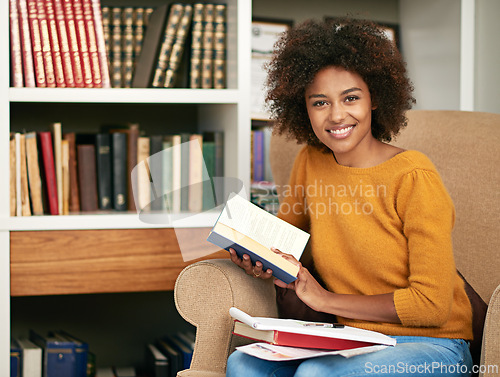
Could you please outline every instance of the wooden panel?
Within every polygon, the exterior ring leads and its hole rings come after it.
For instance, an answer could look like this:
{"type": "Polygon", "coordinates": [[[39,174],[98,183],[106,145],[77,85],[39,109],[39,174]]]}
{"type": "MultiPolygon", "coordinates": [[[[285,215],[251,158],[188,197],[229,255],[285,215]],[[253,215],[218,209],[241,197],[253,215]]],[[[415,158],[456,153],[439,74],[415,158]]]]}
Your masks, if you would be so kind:
{"type": "MultiPolygon", "coordinates": [[[[179,272],[187,265],[201,259],[228,258],[229,254],[224,249],[203,258],[184,261],[179,248],[175,231],[170,228],[164,229],[75,230],[63,231],[14,231],[10,233],[11,251],[11,296],[24,296],[93,293],[154,291],[172,290],[179,272]]],[[[190,228],[183,230],[189,235],[190,245],[183,244],[183,255],[196,256],[196,250],[207,244],[206,238],[210,228],[190,228]]]]}

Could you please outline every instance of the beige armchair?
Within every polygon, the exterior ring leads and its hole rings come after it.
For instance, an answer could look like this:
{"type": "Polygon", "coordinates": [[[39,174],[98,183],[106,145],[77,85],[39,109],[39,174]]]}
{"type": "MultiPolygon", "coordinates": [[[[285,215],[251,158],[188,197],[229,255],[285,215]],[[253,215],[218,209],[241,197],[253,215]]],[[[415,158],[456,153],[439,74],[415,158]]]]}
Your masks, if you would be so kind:
{"type": "MultiPolygon", "coordinates": [[[[394,144],[409,149],[417,149],[428,155],[437,167],[455,203],[457,216],[453,239],[457,267],[482,298],[489,306],[484,327],[481,354],[481,365],[490,369],[479,375],[496,376],[500,367],[500,247],[499,243],[500,131],[500,115],[475,112],[445,111],[414,111],[408,113],[409,123],[394,144]]],[[[197,327],[196,345],[190,370],[179,372],[178,376],[224,376],[227,357],[242,340],[238,337],[231,335],[232,325],[229,309],[233,305],[255,316],[277,316],[274,287],[271,281],[264,281],[250,277],[228,260],[209,260],[191,264],[180,273],[175,286],[175,301],[178,311],[187,321],[197,327]]],[[[278,188],[287,182],[295,155],[301,147],[280,137],[272,137],[270,156],[273,172],[278,188]]]]}

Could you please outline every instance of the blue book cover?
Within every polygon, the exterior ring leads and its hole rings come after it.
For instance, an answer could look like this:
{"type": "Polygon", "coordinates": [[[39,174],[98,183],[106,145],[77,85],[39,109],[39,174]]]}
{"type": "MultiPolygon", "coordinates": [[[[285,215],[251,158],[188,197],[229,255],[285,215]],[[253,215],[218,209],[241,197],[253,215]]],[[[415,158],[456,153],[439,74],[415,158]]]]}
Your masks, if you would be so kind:
{"type": "Polygon", "coordinates": [[[58,339],[62,341],[71,342],[74,344],[75,352],[75,377],[87,377],[87,367],[88,361],[89,345],[85,342],[64,331],[57,331],[51,334],[51,335],[58,339]]]}
{"type": "Polygon", "coordinates": [[[10,376],[13,377],[21,377],[21,349],[17,343],[13,340],[11,340],[10,353],[10,376]]]}
{"type": "Polygon", "coordinates": [[[42,348],[43,356],[43,373],[44,377],[76,377],[76,354],[74,342],[61,340],[51,336],[44,336],[32,330],[30,332],[30,340],[42,348]]]}
{"type": "Polygon", "coordinates": [[[189,369],[191,364],[192,359],[193,349],[185,344],[184,342],[180,340],[175,336],[167,336],[162,339],[182,355],[182,363],[179,370],[189,369]]]}

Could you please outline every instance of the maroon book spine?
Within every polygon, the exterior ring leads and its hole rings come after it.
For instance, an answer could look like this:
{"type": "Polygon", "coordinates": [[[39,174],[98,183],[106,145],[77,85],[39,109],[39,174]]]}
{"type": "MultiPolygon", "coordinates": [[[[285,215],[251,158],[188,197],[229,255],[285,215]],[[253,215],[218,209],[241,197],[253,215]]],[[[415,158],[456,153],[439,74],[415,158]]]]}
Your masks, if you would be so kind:
{"type": "Polygon", "coordinates": [[[56,177],[54,159],[52,139],[52,133],[48,131],[39,133],[41,152],[43,164],[44,181],[47,195],[47,201],[49,205],[49,213],[52,215],[59,215],[58,202],[58,198],[56,177]]]}
{"type": "Polygon", "coordinates": [[[62,4],[62,0],[53,0],[54,13],[60,47],[61,56],[65,81],[67,87],[75,87],[75,81],[73,69],[73,65],[72,61],[68,35],[67,30],[66,21],[62,4]]]}
{"type": "Polygon", "coordinates": [[[56,80],[55,75],[54,64],[52,56],[52,49],[50,41],[49,31],[47,19],[45,9],[45,1],[37,0],[37,14],[39,22],[41,42],[43,60],[44,64],[45,71],[46,87],[56,87],[56,80]]]}
{"type": "Polygon", "coordinates": [[[95,26],[94,15],[91,2],[90,0],[82,0],[83,16],[88,45],[89,55],[91,65],[91,69],[93,82],[93,86],[98,88],[102,87],[102,79],[101,72],[97,42],[95,26]]]}
{"type": "Polygon", "coordinates": [[[55,13],[53,4],[52,0],[45,0],[45,11],[51,50],[54,69],[55,81],[56,87],[66,87],[66,82],[63,68],[63,64],[58,33],[57,26],[55,18],[55,13]]]}
{"type": "Polygon", "coordinates": [[[86,31],[85,22],[83,14],[83,9],[82,0],[73,0],[73,11],[79,50],[81,58],[83,75],[84,82],[84,86],[88,88],[92,88],[93,86],[92,68],[89,51],[86,31]]]}
{"type": "Polygon", "coordinates": [[[66,25],[69,45],[70,52],[75,84],[76,87],[80,88],[85,86],[84,83],[82,67],[82,61],[80,55],[79,47],[74,15],[73,8],[72,0],[61,0],[64,12],[64,16],[66,21],[66,25]]]}
{"type": "Polygon", "coordinates": [[[33,59],[33,54],[31,40],[29,18],[28,20],[28,15],[27,0],[18,0],[19,21],[22,52],[24,83],[25,87],[36,87],[35,77],[35,73],[33,59]]]}
{"type": "Polygon", "coordinates": [[[42,46],[39,22],[37,12],[37,7],[36,0],[28,0],[27,4],[28,8],[28,17],[31,37],[35,76],[36,86],[39,87],[46,87],[46,81],[44,65],[44,60],[42,50],[42,46]]]}

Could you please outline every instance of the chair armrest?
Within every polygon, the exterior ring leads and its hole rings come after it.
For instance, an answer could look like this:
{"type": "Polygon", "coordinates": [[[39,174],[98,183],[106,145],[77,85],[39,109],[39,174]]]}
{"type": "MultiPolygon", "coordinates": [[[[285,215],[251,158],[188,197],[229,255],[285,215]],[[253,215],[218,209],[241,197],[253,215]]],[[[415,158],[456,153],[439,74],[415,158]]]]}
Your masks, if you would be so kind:
{"type": "Polygon", "coordinates": [[[265,280],[252,278],[229,260],[218,259],[197,262],[185,268],[178,276],[174,289],[174,297],[177,310],[184,319],[196,327],[196,339],[191,368],[185,371],[179,372],[178,376],[214,376],[225,376],[227,358],[237,345],[242,344],[241,338],[232,335],[233,321],[229,313],[229,308],[234,306],[254,316],[261,316],[278,317],[275,296],[275,289],[271,279],[265,280]]]}
{"type": "Polygon", "coordinates": [[[479,376],[489,377],[498,376],[500,365],[500,284],[495,290],[492,295],[489,303],[485,321],[482,344],[481,361],[481,366],[485,369],[485,373],[480,373],[479,376]]]}

